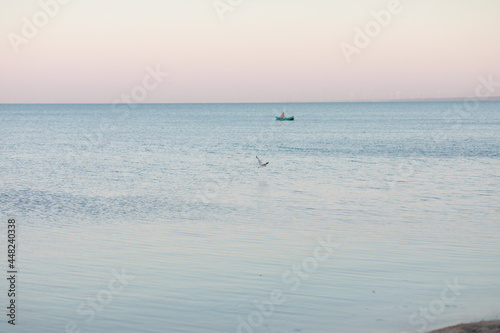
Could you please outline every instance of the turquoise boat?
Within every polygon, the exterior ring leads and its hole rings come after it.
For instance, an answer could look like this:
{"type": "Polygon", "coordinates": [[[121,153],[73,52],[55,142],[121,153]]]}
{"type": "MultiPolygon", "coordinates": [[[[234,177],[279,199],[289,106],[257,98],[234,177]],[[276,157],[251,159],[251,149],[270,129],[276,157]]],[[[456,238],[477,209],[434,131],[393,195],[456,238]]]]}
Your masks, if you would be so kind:
{"type": "Polygon", "coordinates": [[[285,118],[275,117],[277,121],[292,121],[294,120],[294,116],[285,118]]]}

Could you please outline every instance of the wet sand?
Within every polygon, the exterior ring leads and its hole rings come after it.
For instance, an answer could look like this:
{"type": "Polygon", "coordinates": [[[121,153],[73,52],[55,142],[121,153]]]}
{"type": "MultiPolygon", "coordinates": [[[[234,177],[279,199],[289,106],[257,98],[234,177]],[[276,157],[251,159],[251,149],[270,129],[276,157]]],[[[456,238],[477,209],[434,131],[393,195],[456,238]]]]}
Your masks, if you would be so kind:
{"type": "Polygon", "coordinates": [[[473,323],[465,324],[461,324],[437,330],[430,332],[431,333],[500,333],[500,320],[496,320],[492,321],[484,321],[473,323]]]}

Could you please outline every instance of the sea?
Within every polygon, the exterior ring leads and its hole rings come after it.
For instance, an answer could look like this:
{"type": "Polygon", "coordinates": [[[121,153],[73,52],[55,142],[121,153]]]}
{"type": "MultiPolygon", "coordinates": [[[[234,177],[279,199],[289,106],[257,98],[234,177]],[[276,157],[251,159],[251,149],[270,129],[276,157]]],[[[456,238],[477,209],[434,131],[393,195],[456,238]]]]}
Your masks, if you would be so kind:
{"type": "Polygon", "coordinates": [[[225,104],[60,104],[0,105],[0,315],[0,332],[55,332],[292,333],[420,333],[463,322],[500,318],[500,102],[456,102],[225,104]],[[274,120],[280,113],[295,117],[294,121],[274,120]],[[256,156],[269,165],[260,168],[256,156]]]}

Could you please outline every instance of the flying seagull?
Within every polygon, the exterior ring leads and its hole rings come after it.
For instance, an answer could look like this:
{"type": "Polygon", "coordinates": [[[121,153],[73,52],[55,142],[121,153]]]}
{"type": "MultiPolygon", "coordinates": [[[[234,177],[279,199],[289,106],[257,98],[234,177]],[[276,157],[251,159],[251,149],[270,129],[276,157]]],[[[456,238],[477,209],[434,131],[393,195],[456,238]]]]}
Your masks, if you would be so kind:
{"type": "Polygon", "coordinates": [[[262,162],[258,157],[257,155],[256,157],[257,159],[259,164],[259,168],[265,167],[267,166],[269,162],[263,163],[262,162]]]}

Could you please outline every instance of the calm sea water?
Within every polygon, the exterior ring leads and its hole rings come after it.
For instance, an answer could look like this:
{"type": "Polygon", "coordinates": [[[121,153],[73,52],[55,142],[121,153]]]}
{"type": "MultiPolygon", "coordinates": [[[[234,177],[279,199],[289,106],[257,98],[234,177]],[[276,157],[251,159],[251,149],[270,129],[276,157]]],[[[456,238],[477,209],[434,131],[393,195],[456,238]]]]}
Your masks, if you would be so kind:
{"type": "MultiPolygon", "coordinates": [[[[6,238],[8,217],[17,220],[17,307],[16,332],[279,332],[420,332],[460,322],[498,318],[500,305],[500,102],[480,103],[476,109],[465,109],[461,103],[266,104],[150,105],[117,108],[110,105],[0,105],[0,168],[2,172],[0,191],[2,270],[7,271],[6,238]],[[283,111],[296,117],[295,122],[278,122],[273,119],[283,111]],[[256,155],[269,164],[267,168],[257,168],[256,155]],[[319,240],[333,244],[323,248],[319,240]]],[[[7,280],[0,279],[1,332],[12,328],[7,323],[7,280]]]]}

